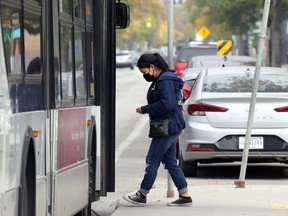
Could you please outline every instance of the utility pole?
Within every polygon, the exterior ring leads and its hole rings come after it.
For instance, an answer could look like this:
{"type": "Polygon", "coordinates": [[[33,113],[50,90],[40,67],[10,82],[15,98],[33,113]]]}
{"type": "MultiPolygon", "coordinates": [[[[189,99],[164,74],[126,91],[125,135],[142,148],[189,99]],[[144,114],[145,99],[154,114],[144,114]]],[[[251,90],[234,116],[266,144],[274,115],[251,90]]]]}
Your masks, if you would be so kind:
{"type": "Polygon", "coordinates": [[[252,93],[248,119],[247,127],[246,131],[245,142],[243,151],[241,167],[239,180],[235,182],[236,187],[239,188],[245,188],[245,179],[247,164],[249,152],[249,146],[251,135],[251,133],[255,108],[258,87],[262,57],[264,49],[265,41],[267,37],[266,35],[268,19],[270,6],[270,0],[265,0],[263,13],[261,29],[261,32],[259,36],[260,38],[258,48],[258,52],[256,66],[254,77],[254,83],[252,93]]]}
{"type": "MultiPolygon", "coordinates": [[[[173,68],[173,0],[168,0],[168,38],[168,64],[169,68],[173,68]]],[[[174,197],[173,182],[170,175],[168,171],[167,172],[167,182],[168,186],[167,193],[167,197],[174,197]]],[[[176,146],[176,143],[175,144],[176,146]]]]}

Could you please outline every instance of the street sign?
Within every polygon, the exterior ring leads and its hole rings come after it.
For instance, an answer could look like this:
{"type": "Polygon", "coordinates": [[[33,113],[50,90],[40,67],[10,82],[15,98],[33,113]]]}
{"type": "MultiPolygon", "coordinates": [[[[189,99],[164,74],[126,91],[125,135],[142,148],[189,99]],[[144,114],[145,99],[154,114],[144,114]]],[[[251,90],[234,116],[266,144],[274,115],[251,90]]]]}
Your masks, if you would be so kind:
{"type": "Polygon", "coordinates": [[[217,42],[218,49],[217,54],[219,56],[225,55],[227,56],[231,56],[232,54],[232,41],[230,40],[220,40],[218,41],[217,42]]]}
{"type": "Polygon", "coordinates": [[[204,25],[198,32],[198,33],[204,40],[209,34],[210,36],[210,32],[204,25]]]}

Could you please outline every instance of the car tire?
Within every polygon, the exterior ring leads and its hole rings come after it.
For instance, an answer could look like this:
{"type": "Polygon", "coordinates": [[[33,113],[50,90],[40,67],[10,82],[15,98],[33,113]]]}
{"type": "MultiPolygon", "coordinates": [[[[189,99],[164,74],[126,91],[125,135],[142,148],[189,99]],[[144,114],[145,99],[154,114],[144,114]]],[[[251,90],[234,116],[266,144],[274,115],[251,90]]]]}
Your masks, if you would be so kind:
{"type": "Polygon", "coordinates": [[[179,165],[183,172],[186,177],[197,177],[197,161],[193,161],[189,162],[183,160],[183,158],[181,154],[179,154],[179,165]]]}
{"type": "Polygon", "coordinates": [[[130,69],[133,70],[134,68],[133,64],[132,66],[131,64],[130,69]]]}

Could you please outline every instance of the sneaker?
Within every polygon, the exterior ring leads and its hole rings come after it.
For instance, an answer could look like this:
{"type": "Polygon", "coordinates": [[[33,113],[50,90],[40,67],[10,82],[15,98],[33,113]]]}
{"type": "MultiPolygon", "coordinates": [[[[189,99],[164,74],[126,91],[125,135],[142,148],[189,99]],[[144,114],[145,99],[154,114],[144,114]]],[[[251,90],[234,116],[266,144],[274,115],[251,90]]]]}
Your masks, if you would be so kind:
{"type": "Polygon", "coordinates": [[[142,197],[140,192],[139,191],[135,194],[131,195],[125,195],[124,194],[123,199],[129,202],[140,206],[144,206],[146,203],[146,198],[144,198],[142,197]]]}
{"type": "Polygon", "coordinates": [[[180,196],[178,196],[180,197],[176,200],[172,202],[166,204],[169,206],[187,206],[192,205],[192,201],[191,197],[187,198],[180,196]]]}

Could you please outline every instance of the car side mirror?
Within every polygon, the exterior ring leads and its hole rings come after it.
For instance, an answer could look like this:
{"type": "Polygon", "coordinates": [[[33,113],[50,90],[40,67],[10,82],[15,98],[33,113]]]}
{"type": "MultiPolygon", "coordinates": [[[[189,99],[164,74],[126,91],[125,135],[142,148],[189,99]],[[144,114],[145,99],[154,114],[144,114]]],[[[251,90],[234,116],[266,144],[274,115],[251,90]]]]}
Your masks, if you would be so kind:
{"type": "Polygon", "coordinates": [[[128,4],[118,1],[120,2],[116,2],[116,29],[124,29],[128,27],[130,23],[130,8],[128,4]]]}

